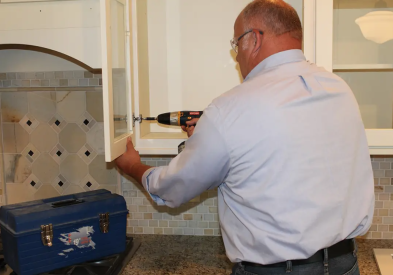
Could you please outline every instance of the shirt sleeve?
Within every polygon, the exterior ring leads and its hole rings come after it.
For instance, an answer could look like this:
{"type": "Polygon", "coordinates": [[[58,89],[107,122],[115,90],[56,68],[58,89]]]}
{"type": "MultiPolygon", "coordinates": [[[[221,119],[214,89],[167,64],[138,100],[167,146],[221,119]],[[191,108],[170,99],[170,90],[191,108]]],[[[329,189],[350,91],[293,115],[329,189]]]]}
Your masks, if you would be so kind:
{"type": "Polygon", "coordinates": [[[166,205],[170,207],[177,207],[207,190],[212,189],[220,185],[225,179],[228,173],[230,164],[230,158],[228,150],[221,132],[220,116],[217,108],[212,103],[204,112],[195,128],[193,135],[186,141],[185,149],[173,159],[168,166],[155,167],[150,169],[145,172],[142,178],[142,183],[144,187],[149,193],[153,200],[159,205],[166,205]]]}

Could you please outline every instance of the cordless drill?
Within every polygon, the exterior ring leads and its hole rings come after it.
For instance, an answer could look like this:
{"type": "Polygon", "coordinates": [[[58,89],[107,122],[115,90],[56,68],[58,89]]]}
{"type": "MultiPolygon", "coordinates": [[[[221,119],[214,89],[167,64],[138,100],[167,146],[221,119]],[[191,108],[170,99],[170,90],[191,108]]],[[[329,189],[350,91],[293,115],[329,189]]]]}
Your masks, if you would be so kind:
{"type": "Polygon", "coordinates": [[[151,117],[141,118],[144,120],[156,121],[161,124],[167,125],[180,126],[189,126],[185,123],[195,118],[199,118],[203,115],[203,111],[179,111],[177,112],[169,112],[161,114],[160,114],[156,117],[151,117]]]}
{"type": "MultiPolygon", "coordinates": [[[[150,117],[142,118],[142,120],[155,121],[156,121],[161,124],[167,125],[180,126],[184,126],[188,127],[189,126],[185,123],[195,118],[199,118],[203,115],[203,111],[179,111],[177,112],[171,112],[160,114],[156,117],[150,117]]],[[[185,146],[185,141],[181,142],[178,147],[178,152],[179,154],[184,150],[185,146]]]]}

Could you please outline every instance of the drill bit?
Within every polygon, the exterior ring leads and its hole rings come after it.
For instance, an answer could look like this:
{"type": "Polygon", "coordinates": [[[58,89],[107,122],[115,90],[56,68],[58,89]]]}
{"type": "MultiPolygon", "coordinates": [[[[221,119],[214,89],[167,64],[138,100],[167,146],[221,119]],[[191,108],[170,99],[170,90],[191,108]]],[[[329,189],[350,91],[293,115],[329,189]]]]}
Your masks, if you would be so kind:
{"type": "Polygon", "coordinates": [[[143,118],[142,116],[142,120],[153,121],[158,119],[155,117],[147,117],[143,118]]]}

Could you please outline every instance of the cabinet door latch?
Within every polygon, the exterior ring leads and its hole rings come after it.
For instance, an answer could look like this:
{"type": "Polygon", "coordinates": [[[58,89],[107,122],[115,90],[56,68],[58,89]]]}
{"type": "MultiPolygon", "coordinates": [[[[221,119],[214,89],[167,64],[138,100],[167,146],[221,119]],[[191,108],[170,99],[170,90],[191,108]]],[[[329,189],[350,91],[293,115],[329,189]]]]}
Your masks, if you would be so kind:
{"type": "Polygon", "coordinates": [[[41,237],[43,245],[46,246],[50,247],[54,244],[52,243],[53,239],[53,228],[52,224],[48,224],[50,225],[41,225],[41,237]]]}
{"type": "Polygon", "coordinates": [[[100,231],[103,233],[108,233],[109,231],[109,213],[104,213],[106,214],[99,214],[100,222],[100,231]]]}

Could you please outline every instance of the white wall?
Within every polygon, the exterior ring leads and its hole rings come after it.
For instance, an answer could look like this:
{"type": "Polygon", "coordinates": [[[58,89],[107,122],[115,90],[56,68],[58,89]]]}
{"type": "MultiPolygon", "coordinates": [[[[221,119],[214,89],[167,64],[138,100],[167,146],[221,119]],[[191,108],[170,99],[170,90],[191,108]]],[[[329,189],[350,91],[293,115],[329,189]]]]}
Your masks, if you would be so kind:
{"type": "Polygon", "coordinates": [[[84,70],[83,68],[75,64],[61,58],[47,54],[42,53],[38,52],[21,50],[0,50],[0,73],[9,72],[25,72],[48,71],[55,71],[78,70],[84,70]]]}

